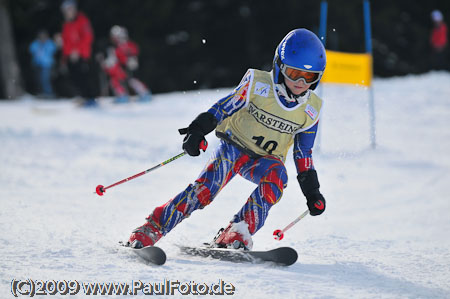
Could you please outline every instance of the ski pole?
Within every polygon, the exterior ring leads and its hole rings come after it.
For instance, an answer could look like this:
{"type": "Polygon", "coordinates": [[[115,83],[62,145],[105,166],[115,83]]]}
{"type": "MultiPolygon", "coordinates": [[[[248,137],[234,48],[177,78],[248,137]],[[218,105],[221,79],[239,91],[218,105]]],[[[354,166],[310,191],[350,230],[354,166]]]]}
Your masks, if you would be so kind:
{"type": "Polygon", "coordinates": [[[282,230],[275,230],[273,233],[275,239],[278,240],[282,240],[284,236],[284,232],[291,228],[293,226],[303,218],[309,213],[309,210],[307,210],[304,212],[298,217],[288,225],[282,230]]]}
{"type": "MultiPolygon", "coordinates": [[[[97,185],[95,193],[96,193],[100,196],[101,196],[107,191],[105,190],[129,181],[148,173],[157,169],[187,154],[184,150],[183,152],[153,167],[141,172],[127,178],[119,181],[106,187],[102,185],[97,185]]],[[[208,145],[206,140],[204,140],[204,141],[200,143],[199,148],[205,152],[208,145]]]]}

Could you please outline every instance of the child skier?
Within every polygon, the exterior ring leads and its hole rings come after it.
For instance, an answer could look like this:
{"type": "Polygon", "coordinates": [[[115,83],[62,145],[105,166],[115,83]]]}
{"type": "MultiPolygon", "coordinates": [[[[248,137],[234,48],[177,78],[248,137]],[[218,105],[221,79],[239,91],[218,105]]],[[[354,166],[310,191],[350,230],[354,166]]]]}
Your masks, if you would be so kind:
{"type": "Polygon", "coordinates": [[[249,69],[238,86],[231,94],[215,103],[208,111],[202,113],[186,128],[180,130],[180,134],[186,134],[182,147],[191,157],[200,155],[199,145],[205,141],[205,136],[214,130],[221,141],[208,163],[195,182],[165,204],[154,209],[144,224],[133,231],[128,241],[130,246],[136,248],[153,245],[195,210],[203,208],[212,202],[222,188],[237,174],[258,185],[241,209],[233,218],[225,229],[221,229],[211,244],[214,247],[252,249],[252,237],[264,224],[270,208],[280,200],[287,181],[287,174],[284,163],[289,148],[294,144],[294,158],[298,174],[297,178],[306,200],[311,215],[321,215],[325,209],[325,199],[319,191],[319,184],[317,174],[314,168],[311,154],[317,130],[322,101],[313,91],[317,86],[325,69],[326,61],[325,49],[317,36],[306,29],[296,29],[287,34],[275,50],[272,72],[249,69]]]}
{"type": "Polygon", "coordinates": [[[108,49],[106,59],[101,63],[103,68],[110,78],[111,86],[116,97],[115,101],[119,103],[124,103],[129,101],[128,96],[128,91],[127,86],[131,87],[139,97],[139,101],[146,102],[151,100],[151,93],[147,86],[143,82],[136,78],[135,73],[139,66],[138,59],[139,49],[137,44],[133,41],[129,39],[127,28],[116,25],[110,29],[110,37],[114,47],[108,49]]]}

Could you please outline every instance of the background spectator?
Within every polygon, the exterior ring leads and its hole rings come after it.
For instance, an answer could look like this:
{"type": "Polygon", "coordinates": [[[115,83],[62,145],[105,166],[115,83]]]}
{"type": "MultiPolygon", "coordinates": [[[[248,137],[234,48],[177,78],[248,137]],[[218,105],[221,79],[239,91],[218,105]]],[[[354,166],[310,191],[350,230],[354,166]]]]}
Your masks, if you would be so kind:
{"type": "Polygon", "coordinates": [[[62,36],[62,60],[61,69],[63,73],[67,72],[71,81],[75,86],[79,94],[83,99],[82,105],[95,105],[95,89],[93,85],[93,81],[91,61],[92,45],[94,38],[93,32],[90,21],[85,14],[77,9],[77,4],[75,0],[64,0],[61,6],[61,10],[65,19],[62,29],[61,38],[62,36]]]}
{"type": "Polygon", "coordinates": [[[446,69],[447,65],[447,50],[448,46],[447,31],[447,26],[444,20],[443,15],[440,10],[435,10],[431,12],[431,16],[434,26],[431,32],[430,41],[432,49],[431,58],[431,65],[433,69],[446,69]]]}
{"type": "Polygon", "coordinates": [[[54,97],[51,79],[52,68],[54,64],[54,55],[56,50],[56,46],[54,42],[50,39],[47,30],[39,30],[37,37],[30,45],[29,50],[32,56],[32,63],[33,67],[39,87],[38,92],[40,96],[47,97],[54,97]]]}
{"type": "Polygon", "coordinates": [[[147,86],[140,80],[136,76],[136,72],[139,66],[138,56],[139,52],[138,45],[133,41],[129,39],[128,32],[126,28],[116,25],[111,28],[110,33],[111,41],[114,47],[108,49],[106,59],[103,61],[102,66],[106,73],[109,74],[111,87],[116,97],[116,102],[129,102],[129,97],[128,86],[139,96],[139,101],[149,101],[151,98],[151,93],[147,86]]]}
{"type": "MultiPolygon", "coordinates": [[[[159,1],[128,0],[125,6],[123,1],[98,0],[77,0],[77,8],[88,15],[95,32],[95,38],[92,49],[93,53],[105,50],[110,42],[110,29],[116,22],[127,28],[132,39],[138,42],[140,51],[137,77],[146,83],[151,83],[152,93],[170,92],[176,90],[192,90],[204,88],[221,88],[234,85],[243,72],[242,65],[248,64],[255,68],[268,70],[272,67],[267,58],[273,55],[271,49],[277,42],[277,32],[284,32],[296,27],[306,27],[318,34],[321,1],[309,1],[285,0],[282,5],[274,5],[272,1],[177,1],[173,0],[159,1]],[[267,16],[284,16],[268,23],[267,16]],[[301,14],[305,9],[311,13],[301,14]]],[[[447,23],[450,7],[450,1],[446,0],[423,1],[418,5],[410,5],[404,1],[370,1],[371,11],[373,55],[373,70],[376,77],[398,76],[428,72],[431,68],[431,52],[430,39],[431,23],[430,12],[439,8],[447,23]]],[[[33,79],[29,57],[29,45],[37,33],[29,28],[45,28],[52,33],[61,31],[62,16],[60,10],[62,0],[7,0],[10,17],[17,50],[17,58],[26,90],[31,89],[33,79]]],[[[365,51],[363,17],[363,1],[332,0],[328,2],[327,28],[325,37],[327,50],[361,53],[365,51]]],[[[54,92],[65,97],[72,95],[68,79],[60,76],[53,81],[54,92]]],[[[93,79],[102,81],[102,95],[108,96],[109,77],[101,70],[93,79]]],[[[450,70],[449,50],[447,45],[447,70],[450,70]]],[[[0,84],[0,96],[6,97],[0,84]]],[[[55,59],[57,65],[61,60],[55,59]]],[[[1,47],[8,42],[2,42],[1,47]]],[[[97,63],[91,66],[97,68],[97,63]]]]}

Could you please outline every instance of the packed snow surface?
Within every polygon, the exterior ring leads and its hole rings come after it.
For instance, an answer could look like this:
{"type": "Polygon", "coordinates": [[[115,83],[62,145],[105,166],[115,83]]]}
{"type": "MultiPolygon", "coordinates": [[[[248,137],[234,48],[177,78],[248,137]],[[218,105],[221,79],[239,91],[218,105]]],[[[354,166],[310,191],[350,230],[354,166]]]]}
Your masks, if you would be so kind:
{"type": "MultiPolygon", "coordinates": [[[[265,225],[253,238],[255,250],[271,249],[280,246],[291,246],[300,253],[297,263],[288,267],[231,263],[180,254],[177,245],[199,245],[212,240],[219,228],[225,227],[256,186],[240,177],[234,178],[207,208],[195,212],[157,244],[167,252],[167,263],[162,266],[146,265],[129,251],[118,246],[118,241],[127,239],[132,230],[144,223],[144,218],[157,206],[165,203],[196,179],[219,140],[212,134],[208,135],[209,149],[199,157],[183,157],[139,178],[108,190],[102,198],[94,193],[96,185],[108,185],[156,165],[181,152],[182,137],[176,130],[188,125],[194,118],[231,90],[226,88],[154,95],[152,102],[114,105],[106,100],[97,108],[76,108],[70,100],[45,101],[26,97],[16,101],[0,100],[0,298],[12,297],[11,288],[15,281],[49,282],[74,281],[80,283],[137,282],[155,284],[170,281],[185,285],[225,283],[234,286],[234,298],[450,298],[450,73],[434,72],[429,74],[374,80],[377,149],[370,147],[369,91],[364,87],[324,84],[319,92],[325,102],[321,123],[321,132],[313,156],[328,209],[322,216],[307,216],[285,233],[283,241],[273,240],[272,231],[285,227],[307,208],[296,179],[295,167],[290,153],[286,162],[290,180],[281,201],[272,208],[265,225]]],[[[169,298],[184,297],[176,290],[169,298]]],[[[82,286],[76,296],[85,296],[82,286]]]]}

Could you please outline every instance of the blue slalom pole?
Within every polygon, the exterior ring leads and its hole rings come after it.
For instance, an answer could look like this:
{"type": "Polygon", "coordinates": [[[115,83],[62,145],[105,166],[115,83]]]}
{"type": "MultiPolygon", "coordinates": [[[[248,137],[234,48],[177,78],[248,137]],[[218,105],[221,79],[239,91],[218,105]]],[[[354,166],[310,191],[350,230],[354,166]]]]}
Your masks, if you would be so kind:
{"type": "Polygon", "coordinates": [[[326,43],[326,37],[327,17],[327,12],[328,6],[327,1],[321,1],[320,10],[320,20],[319,33],[319,37],[322,42],[322,43],[325,47],[326,43]]]}
{"type": "MultiPolygon", "coordinates": [[[[369,0],[364,0],[363,3],[364,22],[365,34],[365,40],[366,52],[372,54],[372,46],[371,27],[370,8],[370,4],[369,0]]],[[[371,146],[373,149],[376,148],[376,125],[375,110],[374,99],[373,84],[371,83],[369,90],[369,102],[370,124],[370,132],[371,146]]],[[[372,78],[373,76],[373,69],[372,71],[372,78]]]]}
{"type": "MultiPolygon", "coordinates": [[[[326,35],[327,19],[327,15],[328,5],[327,1],[323,0],[324,1],[321,1],[320,9],[319,32],[319,37],[325,48],[326,45],[326,35]]],[[[320,120],[319,123],[318,128],[318,132],[316,137],[316,141],[315,150],[320,153],[321,141],[321,122],[324,120],[320,120]]],[[[322,97],[322,87],[319,85],[318,89],[318,93],[319,97],[322,97]]]]}

